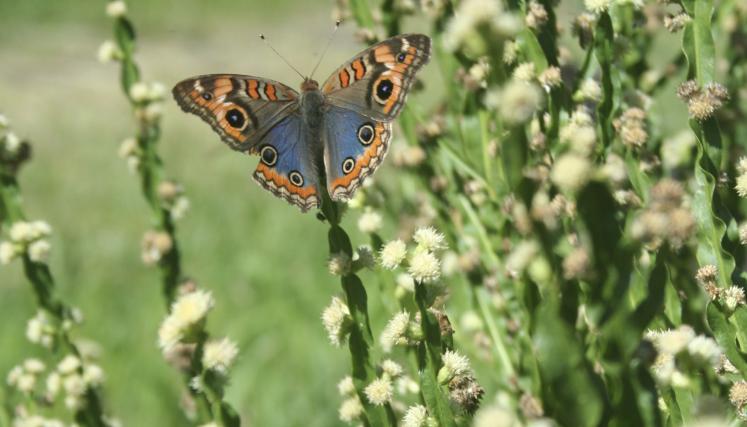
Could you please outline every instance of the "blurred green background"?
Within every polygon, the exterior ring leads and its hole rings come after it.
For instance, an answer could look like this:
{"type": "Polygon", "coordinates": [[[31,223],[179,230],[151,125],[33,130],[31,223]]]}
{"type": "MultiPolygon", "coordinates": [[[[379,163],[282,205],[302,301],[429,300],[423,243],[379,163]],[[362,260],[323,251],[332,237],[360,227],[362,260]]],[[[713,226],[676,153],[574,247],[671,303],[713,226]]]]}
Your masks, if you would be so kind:
{"type": "MultiPolygon", "coordinates": [[[[117,156],[118,143],[134,133],[131,112],[118,83],[118,65],[97,63],[96,52],[101,42],[111,37],[111,22],[104,14],[105,1],[0,1],[0,114],[6,114],[16,132],[33,143],[35,156],[20,175],[25,209],[30,219],[45,219],[54,227],[52,265],[63,300],[82,309],[86,320],[78,332],[100,344],[107,381],[105,388],[111,412],[128,426],[185,425],[179,405],[182,378],[164,361],[156,344],[156,331],[165,312],[157,270],[140,263],[140,237],[151,224],[149,211],[140,194],[138,180],[117,156]]],[[[240,343],[240,357],[232,372],[227,400],[239,410],[245,425],[274,426],[300,425],[325,426],[338,424],[336,382],[350,370],[347,350],[331,348],[319,320],[321,311],[339,289],[338,281],[326,271],[326,227],[311,214],[304,214],[260,189],[250,178],[257,159],[230,151],[199,118],[183,114],[170,98],[165,103],[160,148],[168,176],[183,182],[193,207],[178,225],[185,271],[213,293],[218,303],[209,318],[209,329],[215,336],[227,335],[240,343]]],[[[231,72],[270,77],[297,87],[301,80],[256,37],[261,31],[301,71],[310,71],[333,25],[331,14],[334,2],[266,1],[128,0],[128,7],[139,37],[137,58],[146,81],[158,80],[169,87],[181,79],[204,73],[231,72]]],[[[25,323],[35,313],[35,300],[18,264],[0,268],[0,314],[3,325],[0,340],[0,374],[3,378],[13,366],[29,356],[46,357],[47,353],[24,339],[25,323]]],[[[316,77],[320,80],[361,48],[352,37],[352,26],[342,26],[316,77]]]]}

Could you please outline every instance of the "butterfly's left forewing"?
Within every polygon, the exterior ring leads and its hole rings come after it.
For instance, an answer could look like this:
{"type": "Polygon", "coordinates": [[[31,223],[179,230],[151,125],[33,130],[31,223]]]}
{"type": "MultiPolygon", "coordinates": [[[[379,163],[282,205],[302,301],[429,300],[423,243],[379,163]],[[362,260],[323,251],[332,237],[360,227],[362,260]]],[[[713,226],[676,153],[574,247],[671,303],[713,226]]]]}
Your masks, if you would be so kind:
{"type": "Polygon", "coordinates": [[[298,92],[276,81],[249,76],[230,74],[214,74],[194,77],[179,82],[173,89],[174,98],[184,111],[198,115],[211,126],[230,147],[238,151],[255,152],[260,139],[279,122],[298,108],[298,92]]]}
{"type": "Polygon", "coordinates": [[[329,77],[321,88],[329,104],[355,111],[373,119],[381,121],[391,121],[398,115],[405,103],[407,95],[415,79],[416,74],[429,60],[431,52],[431,40],[428,36],[420,34],[406,34],[393,37],[383,41],[358,54],[350,61],[341,67],[329,77]]]}

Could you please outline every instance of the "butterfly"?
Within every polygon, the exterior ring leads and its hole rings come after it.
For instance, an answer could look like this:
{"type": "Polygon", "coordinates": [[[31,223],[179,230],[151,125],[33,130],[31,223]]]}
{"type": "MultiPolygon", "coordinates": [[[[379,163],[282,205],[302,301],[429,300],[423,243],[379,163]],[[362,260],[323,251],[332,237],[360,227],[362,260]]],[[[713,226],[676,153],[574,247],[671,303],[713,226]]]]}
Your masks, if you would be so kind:
{"type": "Polygon", "coordinates": [[[240,152],[259,155],[259,162],[252,176],[264,189],[305,211],[320,206],[323,190],[335,201],[346,201],[382,163],[392,137],[392,123],[402,109],[417,72],[430,60],[431,38],[421,34],[406,34],[393,37],[374,45],[355,56],[331,75],[321,87],[312,78],[305,78],[300,87],[300,93],[281,83],[269,79],[233,74],[213,74],[194,77],[179,82],[173,89],[174,99],[185,112],[196,114],[209,124],[229,147],[240,152]]]}

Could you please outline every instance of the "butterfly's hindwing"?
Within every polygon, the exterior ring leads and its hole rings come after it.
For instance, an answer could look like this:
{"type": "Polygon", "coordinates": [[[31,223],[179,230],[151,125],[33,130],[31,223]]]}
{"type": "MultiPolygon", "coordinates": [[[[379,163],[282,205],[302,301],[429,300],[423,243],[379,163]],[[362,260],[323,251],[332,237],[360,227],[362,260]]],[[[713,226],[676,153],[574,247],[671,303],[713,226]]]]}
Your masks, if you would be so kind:
{"type": "Polygon", "coordinates": [[[260,155],[260,160],[252,177],[264,188],[276,196],[299,207],[304,212],[319,205],[318,172],[314,167],[310,150],[311,143],[303,131],[302,119],[295,113],[284,118],[271,129],[266,134],[259,142],[254,152],[260,155]]]}
{"type": "Polygon", "coordinates": [[[230,147],[239,151],[255,151],[258,140],[277,123],[297,108],[298,93],[290,88],[277,82],[243,75],[217,74],[194,77],[178,83],[173,90],[174,98],[184,111],[198,115],[211,126],[230,147]]]}
{"type": "Polygon", "coordinates": [[[392,123],[377,121],[354,111],[332,106],[326,113],[326,122],[324,134],[324,160],[327,179],[327,189],[332,199],[336,201],[343,201],[348,200],[367,177],[371,175],[382,162],[387,151],[391,135],[392,123]]]}
{"type": "Polygon", "coordinates": [[[331,75],[322,87],[329,103],[359,112],[376,120],[391,121],[398,115],[406,100],[407,94],[414,80],[416,72],[429,61],[431,49],[431,41],[429,37],[419,34],[396,36],[381,42],[362,52],[331,75]]]}

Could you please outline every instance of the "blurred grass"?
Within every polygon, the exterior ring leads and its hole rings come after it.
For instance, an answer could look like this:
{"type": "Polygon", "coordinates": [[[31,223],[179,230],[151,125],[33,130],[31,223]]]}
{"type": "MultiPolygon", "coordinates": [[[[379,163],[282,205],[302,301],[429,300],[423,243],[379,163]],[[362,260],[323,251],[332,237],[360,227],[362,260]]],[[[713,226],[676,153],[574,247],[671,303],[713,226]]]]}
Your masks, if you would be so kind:
{"type": "MultiPolygon", "coordinates": [[[[177,405],[180,399],[178,374],[164,362],[155,343],[157,327],[165,313],[155,270],[141,265],[139,242],[150,218],[136,181],[116,154],[118,143],[134,131],[130,113],[119,87],[116,66],[96,63],[97,45],[110,36],[110,23],[103,14],[104,2],[15,2],[0,0],[0,113],[7,115],[17,133],[33,141],[35,156],[20,176],[25,206],[31,219],[46,219],[54,228],[52,266],[64,300],[81,308],[87,319],[80,332],[101,344],[101,362],[107,374],[106,392],[112,412],[127,425],[184,425],[177,405]]],[[[318,316],[338,287],[325,268],[326,228],[311,214],[303,215],[260,189],[249,177],[257,161],[226,149],[206,125],[180,111],[169,99],[165,106],[161,149],[169,176],[183,182],[193,207],[178,227],[186,271],[215,294],[217,304],[208,326],[216,336],[226,334],[240,342],[240,359],[231,376],[228,399],[240,411],[245,425],[298,425],[327,426],[339,423],[335,409],[339,402],[334,384],[348,371],[348,355],[329,346],[318,316]]],[[[127,2],[139,30],[138,57],[147,80],[159,80],[170,86],[182,78],[208,72],[233,72],[272,77],[296,87],[299,79],[257,39],[257,33],[265,32],[278,50],[303,71],[312,67],[316,53],[331,28],[330,5],[275,1],[270,9],[264,2],[142,1],[127,2]]],[[[46,354],[24,340],[25,323],[35,310],[32,294],[17,265],[0,269],[0,309],[5,331],[0,337],[0,373],[4,375],[24,357],[46,354]]],[[[358,50],[348,28],[343,27],[320,69],[320,78],[358,50]]]]}

